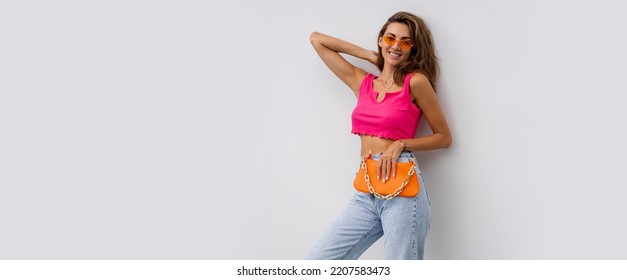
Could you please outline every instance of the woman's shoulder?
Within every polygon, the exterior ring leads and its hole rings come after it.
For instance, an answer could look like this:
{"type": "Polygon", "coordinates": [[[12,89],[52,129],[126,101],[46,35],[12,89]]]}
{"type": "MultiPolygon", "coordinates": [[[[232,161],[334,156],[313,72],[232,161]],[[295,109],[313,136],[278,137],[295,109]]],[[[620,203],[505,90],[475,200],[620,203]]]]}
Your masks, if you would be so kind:
{"type": "Polygon", "coordinates": [[[360,94],[359,94],[361,91],[368,90],[369,87],[367,86],[369,82],[371,82],[375,75],[364,70],[356,67],[357,71],[356,76],[355,76],[357,80],[357,88],[353,88],[353,90],[357,98],[359,98],[360,94]]]}
{"type": "Polygon", "coordinates": [[[366,81],[370,79],[373,79],[377,76],[373,74],[364,70],[361,70],[360,73],[357,74],[357,77],[360,82],[360,84],[362,84],[366,81]]]}
{"type": "Polygon", "coordinates": [[[415,71],[412,76],[409,85],[410,83],[410,87],[412,94],[416,97],[417,97],[425,93],[432,92],[433,92],[433,88],[429,79],[422,71],[415,71]]]}
{"type": "Polygon", "coordinates": [[[425,74],[421,71],[414,71],[409,73],[410,76],[411,74],[411,79],[410,81],[411,85],[416,85],[421,84],[426,82],[429,83],[429,80],[425,74]]]}
{"type": "Polygon", "coordinates": [[[369,77],[367,78],[372,78],[376,77],[376,75],[372,73],[368,72],[364,70],[361,70],[361,76],[364,78],[369,77]]]}

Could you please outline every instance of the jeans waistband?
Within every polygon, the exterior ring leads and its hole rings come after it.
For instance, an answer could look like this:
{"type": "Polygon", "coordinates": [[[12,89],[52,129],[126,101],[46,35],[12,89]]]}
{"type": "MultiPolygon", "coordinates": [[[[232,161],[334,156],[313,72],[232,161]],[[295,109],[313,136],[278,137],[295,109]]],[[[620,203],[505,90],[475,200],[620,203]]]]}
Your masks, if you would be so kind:
{"type": "MultiPolygon", "coordinates": [[[[399,162],[407,162],[415,157],[413,153],[409,151],[402,151],[397,160],[399,162]]],[[[377,160],[379,160],[381,155],[382,155],[382,152],[374,154],[372,154],[372,159],[377,160]]]]}

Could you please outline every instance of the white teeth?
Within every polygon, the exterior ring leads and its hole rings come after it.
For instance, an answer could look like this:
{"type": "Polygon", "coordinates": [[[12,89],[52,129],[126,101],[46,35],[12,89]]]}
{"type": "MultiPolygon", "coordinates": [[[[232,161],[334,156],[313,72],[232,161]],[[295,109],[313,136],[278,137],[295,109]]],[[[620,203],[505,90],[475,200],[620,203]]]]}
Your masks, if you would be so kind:
{"type": "Polygon", "coordinates": [[[391,56],[398,57],[402,56],[401,55],[396,53],[388,52],[391,56]]]}

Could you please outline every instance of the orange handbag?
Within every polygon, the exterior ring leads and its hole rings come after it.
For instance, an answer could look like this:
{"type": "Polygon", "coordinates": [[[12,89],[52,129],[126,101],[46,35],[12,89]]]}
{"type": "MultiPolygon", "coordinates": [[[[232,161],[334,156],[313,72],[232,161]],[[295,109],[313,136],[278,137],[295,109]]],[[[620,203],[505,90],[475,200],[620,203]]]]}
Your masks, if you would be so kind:
{"type": "Polygon", "coordinates": [[[376,178],[377,170],[377,162],[371,158],[371,153],[367,156],[363,157],[360,168],[354,181],[354,188],[359,191],[372,194],[379,199],[388,200],[397,196],[406,197],[414,197],[418,194],[420,187],[415,169],[416,161],[412,158],[410,162],[405,162],[397,163],[396,169],[397,177],[391,177],[384,183],[378,179],[371,182],[370,178],[376,178]],[[407,174],[406,176],[402,176],[402,174],[407,174]]]}

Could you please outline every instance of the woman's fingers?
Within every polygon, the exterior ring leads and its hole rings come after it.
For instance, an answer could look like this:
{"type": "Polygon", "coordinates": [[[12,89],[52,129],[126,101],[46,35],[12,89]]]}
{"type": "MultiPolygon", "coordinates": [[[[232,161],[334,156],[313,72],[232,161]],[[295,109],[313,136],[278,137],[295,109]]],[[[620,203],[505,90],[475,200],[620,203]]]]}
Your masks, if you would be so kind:
{"type": "Polygon", "coordinates": [[[396,176],[396,169],[397,161],[396,159],[392,159],[391,168],[391,173],[393,178],[397,177],[396,176]]]}
{"type": "Polygon", "coordinates": [[[380,180],[381,177],[382,163],[383,162],[381,158],[378,162],[377,160],[377,180],[380,180]]]}
{"type": "Polygon", "coordinates": [[[377,169],[378,175],[377,179],[379,179],[385,183],[385,182],[389,180],[391,174],[392,178],[396,177],[396,171],[397,157],[385,155],[382,155],[379,160],[377,169]]]}
{"type": "Polygon", "coordinates": [[[388,177],[388,172],[387,172],[389,168],[388,163],[390,162],[386,159],[383,159],[382,162],[382,171],[381,169],[382,175],[382,182],[383,180],[384,184],[388,177]]]}
{"type": "Polygon", "coordinates": [[[388,161],[386,158],[382,157],[381,157],[378,162],[377,171],[377,179],[383,182],[385,182],[387,177],[387,173],[386,172],[388,169],[388,161]]]}
{"type": "Polygon", "coordinates": [[[378,53],[377,51],[371,50],[371,54],[369,58],[368,59],[369,62],[375,65],[377,65],[378,53]]]}
{"type": "Polygon", "coordinates": [[[391,158],[382,156],[380,160],[381,164],[381,171],[380,169],[381,175],[381,180],[385,183],[389,178],[391,166],[391,162],[392,162],[391,158]]]}
{"type": "Polygon", "coordinates": [[[385,176],[383,182],[385,182],[389,180],[390,179],[390,175],[393,177],[395,177],[396,169],[396,159],[391,158],[386,160],[384,166],[383,174],[385,174],[385,176]]]}

